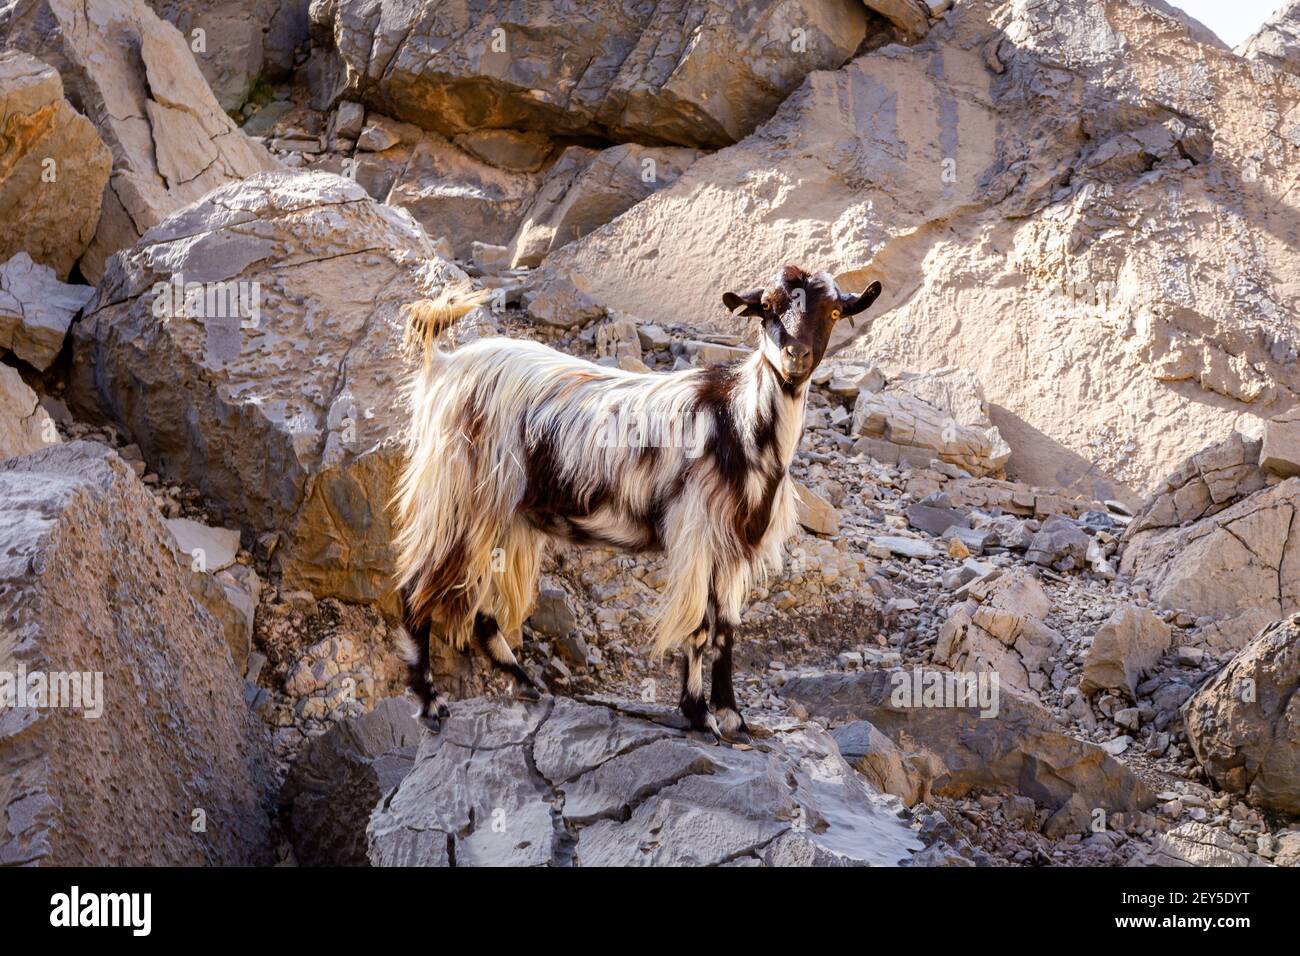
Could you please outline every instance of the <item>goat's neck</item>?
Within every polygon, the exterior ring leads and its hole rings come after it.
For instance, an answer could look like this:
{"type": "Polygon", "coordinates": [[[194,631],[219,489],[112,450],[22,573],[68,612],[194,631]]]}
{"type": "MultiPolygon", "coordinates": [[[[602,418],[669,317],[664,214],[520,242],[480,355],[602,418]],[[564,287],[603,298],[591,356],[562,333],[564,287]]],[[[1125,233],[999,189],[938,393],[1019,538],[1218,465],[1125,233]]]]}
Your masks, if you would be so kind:
{"type": "Polygon", "coordinates": [[[745,405],[745,413],[758,416],[771,415],[775,432],[774,452],[776,460],[782,470],[788,469],[800,442],[803,428],[809,384],[807,380],[797,386],[789,386],[760,350],[754,353],[742,366],[742,388],[737,399],[745,405]]]}

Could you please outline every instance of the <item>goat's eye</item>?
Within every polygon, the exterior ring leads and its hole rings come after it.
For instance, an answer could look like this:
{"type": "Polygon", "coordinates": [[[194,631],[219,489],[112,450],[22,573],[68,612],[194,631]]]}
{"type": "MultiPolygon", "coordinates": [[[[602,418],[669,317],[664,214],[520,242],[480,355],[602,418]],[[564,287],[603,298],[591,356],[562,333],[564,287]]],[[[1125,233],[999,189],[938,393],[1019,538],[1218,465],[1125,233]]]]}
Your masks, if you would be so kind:
{"type": "Polygon", "coordinates": [[[831,313],[831,317],[833,321],[839,319],[841,315],[841,311],[838,309],[834,309],[831,313]]]}

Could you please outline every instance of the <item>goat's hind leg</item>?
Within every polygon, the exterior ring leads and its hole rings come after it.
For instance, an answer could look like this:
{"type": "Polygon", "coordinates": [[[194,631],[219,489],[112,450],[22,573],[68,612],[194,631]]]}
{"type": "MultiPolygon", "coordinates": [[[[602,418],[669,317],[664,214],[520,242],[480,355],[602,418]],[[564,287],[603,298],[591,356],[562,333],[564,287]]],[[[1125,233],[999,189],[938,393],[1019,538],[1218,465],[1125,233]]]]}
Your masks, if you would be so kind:
{"type": "Polygon", "coordinates": [[[519,663],[494,617],[479,612],[475,617],[474,632],[476,642],[492,663],[495,668],[509,675],[514,681],[516,692],[521,698],[534,701],[540,699],[542,691],[519,663]]]}
{"type": "Polygon", "coordinates": [[[427,613],[418,619],[411,611],[407,593],[403,590],[401,594],[403,621],[410,643],[407,649],[406,659],[408,670],[407,678],[408,686],[419,702],[419,709],[415,716],[431,730],[436,733],[440,730],[441,720],[449,716],[450,712],[446,704],[434,687],[429,677],[431,625],[427,613]]]}

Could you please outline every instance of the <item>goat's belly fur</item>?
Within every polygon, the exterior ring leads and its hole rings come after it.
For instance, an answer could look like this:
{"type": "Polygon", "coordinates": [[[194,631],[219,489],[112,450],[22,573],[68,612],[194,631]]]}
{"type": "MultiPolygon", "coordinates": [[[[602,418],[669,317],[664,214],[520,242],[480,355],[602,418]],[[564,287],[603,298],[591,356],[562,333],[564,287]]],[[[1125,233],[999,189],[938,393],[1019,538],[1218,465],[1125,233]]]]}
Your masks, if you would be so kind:
{"type": "Polygon", "coordinates": [[[540,558],[549,537],[637,551],[663,551],[669,573],[654,647],[661,653],[689,638],[711,611],[734,623],[753,585],[780,566],[782,546],[795,524],[795,495],[786,470],[803,425],[803,394],[789,394],[759,355],[738,366],[665,374],[633,373],[592,364],[529,341],[489,338],[437,357],[412,383],[408,460],[398,492],[400,581],[412,609],[431,618],[444,638],[464,648],[477,612],[490,613],[513,643],[532,607],[540,558]]]}

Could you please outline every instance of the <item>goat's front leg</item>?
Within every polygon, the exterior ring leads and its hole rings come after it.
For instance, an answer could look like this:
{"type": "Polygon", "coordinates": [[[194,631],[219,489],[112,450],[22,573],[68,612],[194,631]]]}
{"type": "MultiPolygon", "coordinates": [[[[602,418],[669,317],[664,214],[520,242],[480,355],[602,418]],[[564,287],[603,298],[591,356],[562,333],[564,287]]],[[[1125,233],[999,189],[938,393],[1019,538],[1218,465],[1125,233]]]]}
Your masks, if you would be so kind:
{"type": "Polygon", "coordinates": [[[702,667],[703,657],[709,642],[709,630],[706,624],[702,624],[685,642],[682,664],[682,687],[680,701],[680,709],[693,730],[710,732],[721,741],[722,736],[716,720],[709,710],[704,696],[702,667]]]}
{"type": "Polygon", "coordinates": [[[715,626],[713,640],[716,653],[712,667],[710,701],[722,737],[731,742],[749,743],[751,739],[748,726],[740,712],[735,697],[733,683],[733,661],[734,627],[730,621],[720,619],[715,626]]]}

